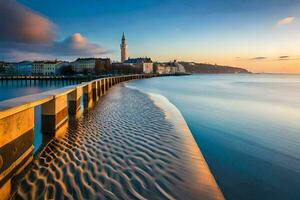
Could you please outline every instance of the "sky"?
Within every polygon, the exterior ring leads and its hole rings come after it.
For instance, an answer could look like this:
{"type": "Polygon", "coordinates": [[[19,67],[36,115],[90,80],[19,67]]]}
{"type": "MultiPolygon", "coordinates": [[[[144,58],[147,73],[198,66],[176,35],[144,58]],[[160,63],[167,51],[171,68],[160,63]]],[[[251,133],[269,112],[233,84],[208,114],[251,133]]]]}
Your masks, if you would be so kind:
{"type": "Polygon", "coordinates": [[[150,57],[155,61],[168,61],[173,60],[188,61],[226,65],[242,67],[254,72],[283,73],[300,73],[300,0],[125,0],[0,0],[0,60],[13,61],[47,59],[59,59],[70,60],[80,57],[110,57],[115,61],[120,60],[120,45],[122,33],[125,31],[130,57],[150,57]]]}

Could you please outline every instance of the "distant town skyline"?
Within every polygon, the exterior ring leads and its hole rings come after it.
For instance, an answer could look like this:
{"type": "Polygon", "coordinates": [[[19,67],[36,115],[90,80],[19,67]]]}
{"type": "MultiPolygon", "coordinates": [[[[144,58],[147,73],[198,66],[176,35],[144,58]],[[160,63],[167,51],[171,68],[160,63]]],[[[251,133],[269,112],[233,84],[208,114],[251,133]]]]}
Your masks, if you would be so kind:
{"type": "Polygon", "coordinates": [[[79,0],[74,1],[60,0],[33,0],[29,1],[23,0],[0,0],[0,25],[2,30],[0,34],[0,60],[16,61],[25,60],[52,59],[72,60],[77,57],[110,57],[114,60],[120,60],[120,38],[125,31],[128,45],[129,56],[134,57],[150,56],[154,61],[167,61],[175,59],[186,61],[209,63],[242,67],[254,72],[285,73],[300,73],[300,24],[299,19],[300,0],[266,0],[262,1],[218,0],[211,1],[205,0],[153,0],[137,1],[131,0],[125,1],[117,0],[109,1],[91,0],[87,1],[79,0]]]}

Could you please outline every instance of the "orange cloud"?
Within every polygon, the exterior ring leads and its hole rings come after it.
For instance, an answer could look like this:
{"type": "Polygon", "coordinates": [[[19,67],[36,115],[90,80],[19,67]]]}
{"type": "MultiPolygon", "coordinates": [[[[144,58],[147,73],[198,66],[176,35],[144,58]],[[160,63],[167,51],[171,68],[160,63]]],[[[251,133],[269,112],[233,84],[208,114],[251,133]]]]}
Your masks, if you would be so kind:
{"type": "Polygon", "coordinates": [[[4,56],[7,59],[15,61],[21,59],[28,59],[34,57],[40,58],[41,57],[53,57],[55,58],[65,56],[63,57],[86,56],[95,56],[106,55],[110,53],[98,45],[90,42],[84,37],[80,33],[76,33],[61,41],[53,41],[50,43],[45,44],[41,43],[28,43],[0,42],[0,55],[4,56]],[[25,57],[28,56],[28,58],[25,57]]]}
{"type": "Polygon", "coordinates": [[[84,37],[79,33],[76,33],[62,41],[55,42],[53,48],[51,49],[50,47],[51,52],[48,53],[57,54],[68,56],[95,56],[109,53],[104,49],[99,46],[99,45],[92,43],[91,43],[84,37]]]}
{"type": "Polygon", "coordinates": [[[38,58],[45,57],[50,58],[48,57],[75,56],[97,56],[109,53],[97,44],[91,43],[84,37],[80,33],[76,33],[68,37],[62,41],[56,41],[54,38],[54,25],[51,21],[20,4],[15,0],[0,0],[0,25],[1,29],[0,34],[0,54],[3,58],[15,61],[22,58],[27,59],[35,57],[38,58]]]}
{"type": "Polygon", "coordinates": [[[0,25],[1,29],[0,34],[0,41],[9,42],[35,43],[41,43],[50,42],[54,39],[53,28],[53,24],[47,19],[20,4],[14,0],[0,0],[0,25]]]}
{"type": "Polygon", "coordinates": [[[290,16],[285,18],[284,18],[280,20],[277,22],[277,26],[281,26],[293,23],[296,18],[292,16],[290,16]]]}

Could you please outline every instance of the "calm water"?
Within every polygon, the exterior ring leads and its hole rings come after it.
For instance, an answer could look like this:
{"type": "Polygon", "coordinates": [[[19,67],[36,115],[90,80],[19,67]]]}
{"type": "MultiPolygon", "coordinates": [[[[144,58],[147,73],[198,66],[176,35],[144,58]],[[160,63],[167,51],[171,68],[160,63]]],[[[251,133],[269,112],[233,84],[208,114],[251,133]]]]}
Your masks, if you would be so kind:
{"type": "Polygon", "coordinates": [[[36,80],[37,81],[31,80],[12,80],[14,81],[8,80],[0,80],[0,101],[8,99],[27,95],[36,94],[41,92],[58,88],[79,83],[78,81],[74,81],[58,80],[54,81],[36,80]]]}
{"type": "Polygon", "coordinates": [[[227,199],[300,199],[300,76],[292,75],[197,75],[185,77],[168,77],[143,80],[129,83],[129,86],[138,88],[148,92],[161,94],[169,99],[182,113],[190,128],[197,143],[205,157],[222,191],[227,199]]]}
{"type": "MultiPolygon", "coordinates": [[[[227,199],[300,199],[300,76],[290,75],[194,75],[196,76],[155,78],[128,83],[130,86],[142,89],[145,91],[160,94],[166,97],[181,111],[191,130],[195,139],[207,161],[211,170],[224,194],[227,199]]],[[[73,83],[55,82],[50,83],[40,82],[35,84],[22,82],[1,82],[0,87],[0,100],[31,94],[68,85],[73,83]]],[[[37,148],[41,144],[40,127],[40,109],[36,110],[35,145],[37,148]]]]}

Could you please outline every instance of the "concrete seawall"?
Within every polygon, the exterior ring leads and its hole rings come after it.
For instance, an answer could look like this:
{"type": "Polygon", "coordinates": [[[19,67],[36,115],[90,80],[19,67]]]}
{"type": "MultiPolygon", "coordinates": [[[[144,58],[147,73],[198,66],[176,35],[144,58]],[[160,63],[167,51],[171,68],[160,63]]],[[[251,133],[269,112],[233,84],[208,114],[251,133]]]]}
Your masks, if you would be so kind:
{"type": "Polygon", "coordinates": [[[66,87],[38,94],[21,97],[0,102],[0,195],[1,193],[0,199],[8,199],[11,192],[11,179],[24,170],[24,168],[30,164],[33,159],[34,117],[34,108],[37,106],[41,106],[42,110],[42,132],[46,134],[52,134],[55,136],[60,133],[61,130],[68,121],[68,117],[73,116],[79,117],[81,106],[81,98],[84,98],[84,109],[89,109],[93,106],[93,102],[98,101],[106,92],[112,86],[119,83],[135,79],[150,78],[156,75],[130,75],[126,76],[118,76],[99,79],[73,86],[66,87]]]}

